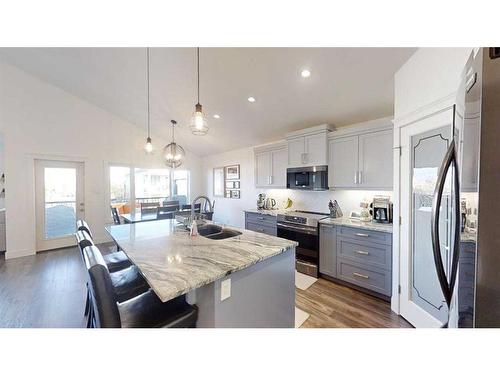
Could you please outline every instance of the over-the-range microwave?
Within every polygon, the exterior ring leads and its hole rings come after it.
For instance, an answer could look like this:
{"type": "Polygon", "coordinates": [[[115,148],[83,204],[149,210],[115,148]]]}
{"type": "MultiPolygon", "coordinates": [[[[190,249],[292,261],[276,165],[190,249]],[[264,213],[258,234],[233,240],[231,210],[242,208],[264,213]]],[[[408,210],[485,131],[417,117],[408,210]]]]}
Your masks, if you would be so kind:
{"type": "Polygon", "coordinates": [[[324,190],[328,190],[328,165],[324,165],[320,166],[303,167],[293,168],[287,168],[287,189],[308,190],[314,190],[319,191],[324,190]]]}

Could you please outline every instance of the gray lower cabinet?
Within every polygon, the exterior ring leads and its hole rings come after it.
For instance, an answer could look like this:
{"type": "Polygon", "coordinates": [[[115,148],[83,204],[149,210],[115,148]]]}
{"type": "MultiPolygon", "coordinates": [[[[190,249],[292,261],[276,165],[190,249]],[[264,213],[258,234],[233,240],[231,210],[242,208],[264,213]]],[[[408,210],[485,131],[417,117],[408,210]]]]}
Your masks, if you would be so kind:
{"type": "Polygon", "coordinates": [[[337,227],[333,225],[320,225],[320,238],[319,269],[320,273],[333,277],[337,277],[337,264],[336,235],[337,227]]]}
{"type": "Polygon", "coordinates": [[[320,273],[353,284],[389,297],[392,293],[392,234],[383,232],[356,228],[339,225],[327,225],[321,224],[320,229],[320,273]]]}
{"type": "Polygon", "coordinates": [[[245,212],[245,229],[270,235],[276,236],[277,232],[276,217],[272,215],[249,212],[245,212]]]}

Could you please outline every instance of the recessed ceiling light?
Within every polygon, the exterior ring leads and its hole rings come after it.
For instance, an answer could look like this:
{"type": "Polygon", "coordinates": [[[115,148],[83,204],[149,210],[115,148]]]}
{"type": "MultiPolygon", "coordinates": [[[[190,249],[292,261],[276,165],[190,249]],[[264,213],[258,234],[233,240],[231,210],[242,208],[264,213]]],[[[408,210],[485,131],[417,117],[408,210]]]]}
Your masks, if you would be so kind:
{"type": "Polygon", "coordinates": [[[256,101],[256,99],[254,97],[250,96],[247,100],[252,103],[256,101]]]}
{"type": "Polygon", "coordinates": [[[216,114],[215,115],[214,113],[213,118],[218,119],[220,119],[220,115],[216,114]]]}
{"type": "Polygon", "coordinates": [[[309,70],[305,69],[301,71],[301,75],[303,78],[307,78],[310,77],[311,73],[309,70]]]}

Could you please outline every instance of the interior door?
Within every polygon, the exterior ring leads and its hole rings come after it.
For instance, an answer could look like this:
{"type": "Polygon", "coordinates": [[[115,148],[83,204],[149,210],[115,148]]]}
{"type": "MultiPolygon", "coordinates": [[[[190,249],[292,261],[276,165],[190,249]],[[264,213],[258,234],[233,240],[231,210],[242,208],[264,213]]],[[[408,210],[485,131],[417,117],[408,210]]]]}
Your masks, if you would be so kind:
{"type": "MultiPolygon", "coordinates": [[[[441,327],[448,319],[448,308],[441,289],[434,261],[431,230],[433,201],[439,170],[452,140],[453,118],[453,108],[423,119],[401,129],[401,217],[400,236],[401,240],[400,277],[401,292],[400,297],[400,314],[416,327],[441,327]]],[[[439,226],[441,255],[446,275],[449,271],[451,254],[453,209],[451,199],[453,177],[450,172],[446,177],[442,200],[439,209],[439,226]]]]}
{"type": "Polygon", "coordinates": [[[335,188],[345,188],[360,187],[357,185],[358,157],[358,136],[340,138],[331,140],[329,146],[329,169],[328,173],[329,177],[329,186],[335,188]]]}
{"type": "Polygon", "coordinates": [[[84,217],[85,210],[84,201],[84,168],[83,163],[78,162],[35,160],[35,183],[37,251],[53,249],[75,245],[74,237],[76,220],[84,217]]]}

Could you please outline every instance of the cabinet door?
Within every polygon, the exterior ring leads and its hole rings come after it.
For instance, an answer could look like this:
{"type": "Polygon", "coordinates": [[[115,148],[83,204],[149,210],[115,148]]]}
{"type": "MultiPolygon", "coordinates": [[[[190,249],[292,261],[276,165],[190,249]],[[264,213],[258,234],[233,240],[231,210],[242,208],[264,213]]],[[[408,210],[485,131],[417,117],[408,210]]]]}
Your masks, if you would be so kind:
{"type": "Polygon", "coordinates": [[[288,163],[288,157],[287,148],[276,150],[271,152],[271,185],[274,187],[286,187],[286,171],[288,163]]]}
{"type": "Polygon", "coordinates": [[[338,188],[355,188],[359,187],[357,184],[358,158],[358,136],[340,138],[331,140],[329,144],[329,168],[328,172],[329,180],[329,187],[338,188]]]}
{"type": "Polygon", "coordinates": [[[315,135],[305,136],[304,140],[305,148],[305,154],[304,161],[306,165],[314,166],[327,164],[327,136],[324,134],[317,134],[315,135]]]}
{"type": "Polygon", "coordinates": [[[383,131],[366,134],[359,136],[359,169],[358,186],[363,188],[376,189],[385,189],[392,190],[393,182],[393,134],[392,130],[383,131]]]}
{"type": "Polygon", "coordinates": [[[298,167],[304,165],[303,161],[304,147],[304,140],[303,136],[298,138],[288,140],[288,167],[298,167]]]}
{"type": "Polygon", "coordinates": [[[255,155],[255,183],[256,187],[264,187],[269,186],[270,182],[271,170],[271,152],[262,152],[264,153],[259,153],[255,155]]]}
{"type": "Polygon", "coordinates": [[[320,248],[319,253],[320,258],[319,265],[320,273],[328,275],[332,277],[337,277],[337,265],[336,236],[336,227],[334,226],[320,225],[320,248]]]}

